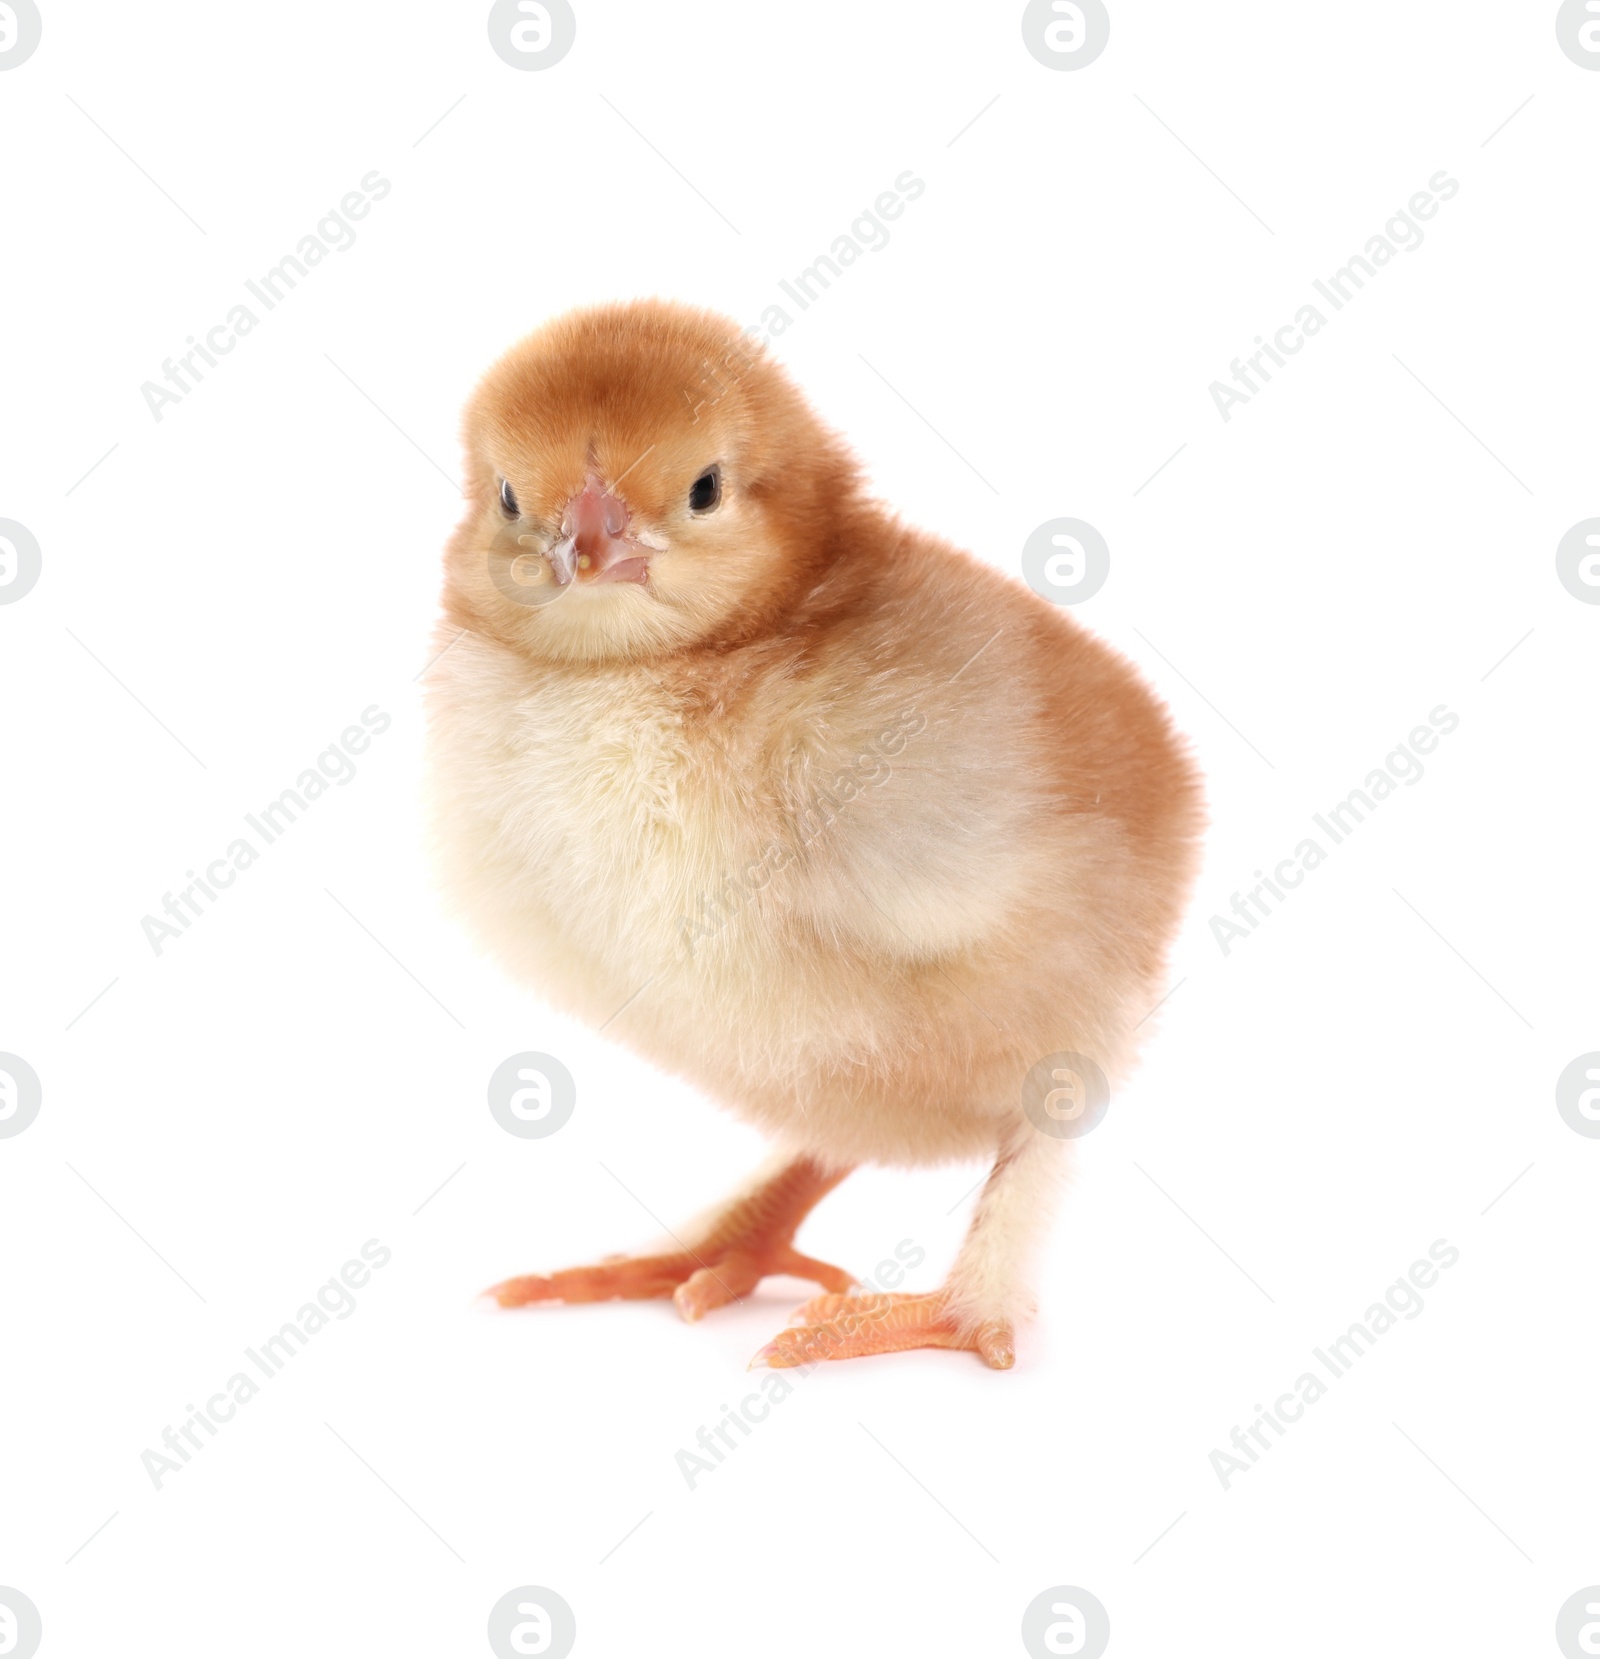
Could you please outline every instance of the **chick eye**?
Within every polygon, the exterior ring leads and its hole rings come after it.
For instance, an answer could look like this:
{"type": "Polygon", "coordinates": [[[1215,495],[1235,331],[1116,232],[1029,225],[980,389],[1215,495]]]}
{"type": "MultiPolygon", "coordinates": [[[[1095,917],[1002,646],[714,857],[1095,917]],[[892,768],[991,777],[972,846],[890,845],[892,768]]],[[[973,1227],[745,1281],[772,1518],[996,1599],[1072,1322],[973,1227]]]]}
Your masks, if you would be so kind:
{"type": "Polygon", "coordinates": [[[500,485],[499,498],[502,509],[509,518],[519,517],[520,509],[514,492],[508,480],[502,479],[500,485]]]}
{"type": "Polygon", "coordinates": [[[699,513],[711,511],[720,503],[721,491],[720,467],[712,466],[694,481],[689,494],[689,506],[691,511],[699,513]]]}

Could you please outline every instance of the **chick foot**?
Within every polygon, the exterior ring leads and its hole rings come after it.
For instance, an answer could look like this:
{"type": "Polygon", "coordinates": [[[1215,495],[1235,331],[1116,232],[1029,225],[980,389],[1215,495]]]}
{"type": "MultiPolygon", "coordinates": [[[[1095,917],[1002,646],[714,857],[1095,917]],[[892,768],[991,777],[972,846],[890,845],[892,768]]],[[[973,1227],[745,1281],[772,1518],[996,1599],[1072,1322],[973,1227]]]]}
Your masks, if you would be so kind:
{"type": "Polygon", "coordinates": [[[1014,1328],[1010,1320],[994,1319],[971,1328],[957,1318],[943,1294],[882,1293],[862,1295],[829,1294],[814,1298],[797,1311],[794,1324],[762,1349],[751,1363],[774,1369],[791,1368],[824,1360],[852,1358],[919,1348],[951,1348],[975,1352],[990,1368],[1009,1369],[1015,1361],[1014,1328]]]}
{"type": "Polygon", "coordinates": [[[730,1248],[617,1259],[544,1276],[516,1276],[488,1290],[504,1309],[539,1302],[583,1303],[620,1299],[671,1298],[685,1319],[694,1322],[711,1310],[747,1296],[764,1277],[781,1273],[809,1279],[834,1291],[844,1291],[855,1282],[850,1273],[782,1246],[754,1250],[730,1248]]]}
{"type": "Polygon", "coordinates": [[[616,1256],[593,1266],[569,1269],[547,1276],[528,1275],[509,1279],[488,1290],[504,1309],[540,1302],[576,1303],[670,1297],[684,1319],[693,1323],[714,1309],[747,1296],[767,1275],[784,1274],[811,1280],[831,1292],[843,1293],[856,1282],[850,1272],[795,1251],[791,1239],[807,1213],[847,1172],[825,1170],[802,1158],[755,1182],[748,1192],[734,1199],[680,1251],[637,1257],[616,1256]]]}

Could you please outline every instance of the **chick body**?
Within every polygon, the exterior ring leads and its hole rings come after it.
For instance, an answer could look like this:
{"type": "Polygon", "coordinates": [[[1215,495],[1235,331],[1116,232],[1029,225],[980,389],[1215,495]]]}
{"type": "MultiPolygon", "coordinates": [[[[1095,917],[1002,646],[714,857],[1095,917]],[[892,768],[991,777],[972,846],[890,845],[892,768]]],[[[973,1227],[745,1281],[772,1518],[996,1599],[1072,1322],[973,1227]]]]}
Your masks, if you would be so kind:
{"type": "Polygon", "coordinates": [[[582,314],[518,348],[487,380],[467,421],[471,508],[447,559],[446,610],[428,690],[437,832],[447,886],[475,930],[538,993],[685,1078],[774,1138],[783,1159],[834,1173],[861,1162],[919,1164],[989,1154],[998,1164],[945,1299],[963,1329],[1015,1319],[1026,1306],[1028,1273],[1067,1141],[1029,1115],[1024,1080],[1047,1055],[1087,1055],[1116,1089],[1132,1064],[1140,1024],[1160,996],[1165,954],[1192,878],[1201,818],[1199,779],[1164,711],[1129,664],[1065,613],[966,553],[903,524],[865,494],[853,462],[764,355],[749,357],[717,420],[688,419],[661,390],[687,377],[694,352],[737,350],[733,326],[674,308],[641,305],[582,314]],[[550,604],[520,605],[497,577],[495,480],[521,464],[521,511],[553,537],[562,500],[590,470],[624,493],[653,550],[646,583],[603,589],[578,582],[550,604]],[[673,497],[709,461],[722,466],[727,491],[714,542],[673,497]],[[645,456],[663,447],[682,459],[653,470],[645,456]]]}

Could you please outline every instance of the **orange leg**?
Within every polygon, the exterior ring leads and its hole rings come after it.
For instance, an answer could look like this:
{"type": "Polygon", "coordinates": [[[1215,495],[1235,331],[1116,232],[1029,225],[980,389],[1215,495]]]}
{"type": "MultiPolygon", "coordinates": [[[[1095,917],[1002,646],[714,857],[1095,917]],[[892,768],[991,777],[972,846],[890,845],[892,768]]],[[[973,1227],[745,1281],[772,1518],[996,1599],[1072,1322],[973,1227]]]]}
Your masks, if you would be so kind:
{"type": "Polygon", "coordinates": [[[750,1293],[765,1275],[787,1274],[810,1279],[833,1292],[845,1292],[855,1281],[850,1273],[797,1252],[791,1244],[798,1227],[816,1203],[843,1179],[849,1169],[829,1170],[808,1158],[798,1158],[756,1181],[695,1233],[680,1250],[649,1256],[611,1258],[596,1265],[560,1271],[549,1276],[521,1276],[498,1284],[489,1291],[504,1308],[540,1302],[570,1303],[671,1297],[683,1317],[690,1321],[750,1293]]]}
{"type": "Polygon", "coordinates": [[[764,1347],[752,1363],[775,1369],[798,1367],[825,1360],[861,1357],[918,1348],[939,1347],[975,1351],[991,1368],[1008,1369],[1015,1363],[1015,1340],[1011,1320],[992,1319],[970,1329],[954,1317],[942,1294],[882,1293],[856,1296],[833,1294],[813,1298],[795,1314],[795,1323],[764,1347]]]}
{"type": "Polygon", "coordinates": [[[1028,1286],[1031,1259],[1051,1210],[1063,1141],[1037,1132],[1031,1124],[1019,1127],[1003,1141],[945,1288],[932,1294],[882,1293],[819,1296],[799,1310],[791,1326],[760,1351],[753,1363],[779,1369],[918,1348],[950,1348],[974,1352],[992,1369],[1010,1369],[1015,1363],[1015,1318],[1032,1304],[1028,1286]]]}

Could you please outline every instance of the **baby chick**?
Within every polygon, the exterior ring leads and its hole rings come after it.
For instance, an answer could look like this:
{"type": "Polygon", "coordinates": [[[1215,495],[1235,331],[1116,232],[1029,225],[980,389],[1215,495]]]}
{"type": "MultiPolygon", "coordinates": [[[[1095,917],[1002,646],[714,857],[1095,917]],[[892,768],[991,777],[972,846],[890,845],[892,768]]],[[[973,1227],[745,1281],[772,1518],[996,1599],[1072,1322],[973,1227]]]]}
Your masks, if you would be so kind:
{"type": "Polygon", "coordinates": [[[484,377],[465,414],[467,513],[447,550],[442,618],[427,690],[437,839],[447,888],[477,934],[541,995],[691,1082],[769,1136],[777,1151],[748,1186],[681,1234],[681,1249],[504,1282],[501,1304],[670,1296],[688,1320],[747,1294],[769,1273],[806,1276],[825,1289],[757,1358],[775,1367],[924,1346],[966,1349],[1008,1368],[1075,1119],[1126,1076],[1192,879],[1202,816],[1199,780],[1162,707],[1126,661],[1032,591],[939,539],[904,525],[866,493],[858,464],[771,358],[725,319],[671,303],[610,305],[561,317],[511,349],[484,377]],[[923,1165],[978,1156],[994,1163],[948,1281],[930,1294],[847,1295],[852,1277],[793,1248],[806,1213],[857,1164],[923,1165]]]}

